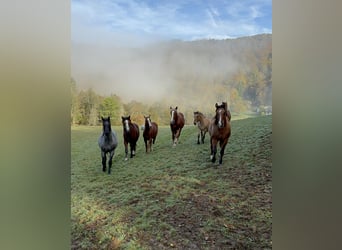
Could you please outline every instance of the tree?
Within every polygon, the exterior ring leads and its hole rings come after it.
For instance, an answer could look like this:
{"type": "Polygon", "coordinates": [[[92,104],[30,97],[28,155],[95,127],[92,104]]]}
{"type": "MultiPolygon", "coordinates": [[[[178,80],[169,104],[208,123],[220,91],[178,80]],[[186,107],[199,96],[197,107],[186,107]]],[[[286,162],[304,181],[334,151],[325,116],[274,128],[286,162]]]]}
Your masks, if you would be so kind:
{"type": "Polygon", "coordinates": [[[85,125],[90,125],[90,123],[95,124],[94,123],[94,114],[96,109],[97,111],[99,104],[99,96],[91,89],[89,89],[85,91],[81,91],[78,96],[79,96],[80,110],[80,124],[85,125]],[[90,115],[92,112],[92,121],[90,122],[90,115]]]}
{"type": "Polygon", "coordinates": [[[99,119],[101,116],[106,117],[110,116],[113,125],[120,125],[121,123],[121,116],[123,109],[122,104],[120,98],[115,95],[111,95],[110,97],[107,97],[103,99],[99,107],[99,119]]]}
{"type": "Polygon", "coordinates": [[[72,77],[71,80],[71,118],[71,125],[80,124],[81,115],[80,112],[80,107],[78,96],[78,92],[76,82],[72,77]]]}

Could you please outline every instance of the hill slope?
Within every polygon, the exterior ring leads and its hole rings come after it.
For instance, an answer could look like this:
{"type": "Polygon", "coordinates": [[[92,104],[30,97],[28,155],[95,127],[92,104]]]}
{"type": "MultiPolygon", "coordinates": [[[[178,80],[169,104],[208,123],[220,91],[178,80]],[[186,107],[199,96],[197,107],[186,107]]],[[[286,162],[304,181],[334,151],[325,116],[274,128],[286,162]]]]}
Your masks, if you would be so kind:
{"type": "Polygon", "coordinates": [[[139,138],[136,157],[125,162],[121,127],[114,127],[119,136],[119,146],[114,157],[111,176],[102,172],[100,152],[97,146],[97,139],[101,131],[101,127],[72,127],[72,134],[71,204],[72,234],[72,248],[105,249],[214,249],[234,248],[247,249],[271,249],[272,215],[272,115],[263,117],[232,121],[232,135],[226,150],[222,166],[213,165],[209,159],[209,137],[205,138],[205,144],[197,145],[197,127],[187,125],[182,132],[179,145],[173,149],[171,145],[171,135],[169,127],[161,127],[152,153],[146,155],[142,138],[139,138]]]}

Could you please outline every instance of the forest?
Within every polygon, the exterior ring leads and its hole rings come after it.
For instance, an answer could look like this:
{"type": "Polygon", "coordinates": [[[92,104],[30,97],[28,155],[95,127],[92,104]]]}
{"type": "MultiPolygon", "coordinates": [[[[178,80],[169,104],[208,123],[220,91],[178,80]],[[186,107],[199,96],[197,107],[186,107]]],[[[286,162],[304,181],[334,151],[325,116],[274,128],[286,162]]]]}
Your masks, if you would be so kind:
{"type": "MultiPolygon", "coordinates": [[[[151,115],[152,120],[161,125],[167,125],[169,121],[169,106],[178,106],[179,110],[185,114],[186,124],[192,124],[193,111],[200,111],[210,117],[214,112],[215,103],[226,101],[232,114],[237,114],[259,112],[266,107],[272,107],[272,34],[262,34],[253,36],[222,40],[170,41],[158,43],[141,48],[130,48],[117,53],[119,49],[106,52],[107,60],[103,59],[103,63],[110,70],[89,71],[81,70],[81,66],[73,61],[72,66],[71,89],[71,125],[99,125],[100,116],[111,116],[113,125],[121,125],[121,116],[130,115],[132,119],[139,124],[143,125],[143,115],[151,115]]],[[[79,55],[88,48],[75,48],[74,54],[79,55]]]]}

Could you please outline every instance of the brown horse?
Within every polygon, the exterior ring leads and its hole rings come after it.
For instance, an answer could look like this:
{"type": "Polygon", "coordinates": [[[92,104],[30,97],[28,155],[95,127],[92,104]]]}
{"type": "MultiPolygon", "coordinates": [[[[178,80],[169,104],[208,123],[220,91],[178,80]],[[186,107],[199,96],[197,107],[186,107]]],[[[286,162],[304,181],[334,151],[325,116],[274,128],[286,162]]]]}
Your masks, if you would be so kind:
{"type": "Polygon", "coordinates": [[[131,159],[134,155],[135,156],[136,147],[136,143],[139,137],[139,128],[137,124],[131,122],[130,116],[124,117],[122,116],[123,132],[125,151],[125,160],[127,160],[128,150],[128,143],[130,144],[130,148],[131,154],[130,152],[130,157],[131,159]]]}
{"type": "Polygon", "coordinates": [[[220,166],[222,164],[222,160],[224,153],[225,148],[228,142],[228,140],[231,134],[231,128],[229,115],[231,114],[227,112],[227,104],[223,102],[220,106],[216,103],[215,105],[216,109],[216,115],[211,121],[209,128],[209,133],[211,137],[210,141],[211,145],[211,155],[210,157],[213,163],[215,163],[216,159],[217,148],[217,144],[219,141],[221,150],[220,151],[219,162],[220,166]]]}
{"type": "Polygon", "coordinates": [[[204,116],[201,112],[197,111],[195,112],[194,113],[194,125],[198,125],[197,126],[199,130],[198,135],[198,139],[197,144],[200,144],[200,138],[201,136],[201,141],[203,145],[204,143],[205,135],[208,131],[209,126],[210,122],[210,120],[204,116]]]}
{"type": "Polygon", "coordinates": [[[158,127],[157,123],[151,121],[150,115],[148,116],[144,116],[145,120],[145,124],[143,134],[145,144],[146,152],[147,153],[152,151],[152,142],[154,145],[158,131],[158,127]]]}
{"type": "Polygon", "coordinates": [[[184,127],[185,121],[183,113],[179,112],[178,111],[178,107],[172,108],[170,105],[170,116],[171,114],[170,127],[171,129],[173,146],[177,146],[176,145],[178,142],[179,137],[181,133],[182,128],[184,127]]]}

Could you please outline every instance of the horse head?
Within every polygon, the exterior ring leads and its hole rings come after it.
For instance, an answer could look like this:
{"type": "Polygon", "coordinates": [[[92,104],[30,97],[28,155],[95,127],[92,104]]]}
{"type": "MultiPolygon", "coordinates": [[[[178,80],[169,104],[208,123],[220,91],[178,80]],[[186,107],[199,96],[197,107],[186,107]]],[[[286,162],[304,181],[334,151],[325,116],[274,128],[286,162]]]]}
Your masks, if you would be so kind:
{"type": "Polygon", "coordinates": [[[173,109],[170,105],[170,113],[171,117],[170,124],[171,124],[173,125],[177,119],[177,112],[178,106],[177,106],[174,108],[173,109]]]}
{"type": "Polygon", "coordinates": [[[111,125],[110,118],[108,115],[108,118],[105,118],[101,117],[103,126],[103,132],[106,136],[110,135],[111,131],[111,125]]]}
{"type": "Polygon", "coordinates": [[[194,119],[193,124],[196,125],[197,125],[199,112],[197,111],[195,111],[194,114],[194,119]]]}
{"type": "Polygon", "coordinates": [[[129,124],[131,123],[130,116],[124,117],[123,115],[122,117],[122,123],[125,131],[126,130],[128,132],[130,131],[130,127],[129,124]]]}
{"type": "Polygon", "coordinates": [[[144,116],[145,120],[145,127],[148,127],[146,126],[151,127],[152,125],[150,115],[146,116],[144,116]]]}
{"type": "Polygon", "coordinates": [[[215,104],[216,109],[215,122],[218,126],[218,128],[223,128],[225,126],[227,114],[226,103],[223,102],[221,105],[215,104]]]}

